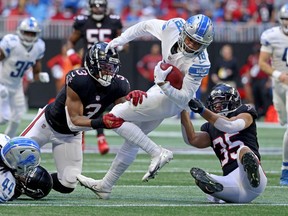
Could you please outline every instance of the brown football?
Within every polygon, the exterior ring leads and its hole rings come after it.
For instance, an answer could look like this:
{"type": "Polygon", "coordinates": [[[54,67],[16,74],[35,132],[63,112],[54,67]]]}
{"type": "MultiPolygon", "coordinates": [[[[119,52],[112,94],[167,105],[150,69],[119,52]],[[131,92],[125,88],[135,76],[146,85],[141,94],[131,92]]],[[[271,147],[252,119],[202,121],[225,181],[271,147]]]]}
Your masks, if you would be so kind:
{"type": "Polygon", "coordinates": [[[171,66],[173,67],[172,70],[167,76],[165,80],[165,81],[169,81],[172,86],[178,90],[182,88],[183,81],[184,75],[178,68],[170,64],[166,63],[162,63],[160,66],[162,70],[165,70],[171,66]]]}

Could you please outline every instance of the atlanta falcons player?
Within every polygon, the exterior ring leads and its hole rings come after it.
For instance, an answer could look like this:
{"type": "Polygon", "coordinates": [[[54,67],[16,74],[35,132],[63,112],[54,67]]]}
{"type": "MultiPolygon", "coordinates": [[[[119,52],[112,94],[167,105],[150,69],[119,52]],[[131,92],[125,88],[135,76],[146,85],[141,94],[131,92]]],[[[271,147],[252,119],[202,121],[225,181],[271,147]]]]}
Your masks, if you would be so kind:
{"type": "MultiPolygon", "coordinates": [[[[261,36],[261,48],[259,58],[259,65],[261,70],[262,70],[272,77],[273,88],[273,103],[278,114],[280,123],[281,125],[287,125],[288,117],[288,102],[287,98],[288,94],[288,4],[284,4],[281,8],[279,12],[279,20],[280,26],[273,27],[263,32],[261,36]]],[[[284,134],[283,141],[283,151],[282,172],[280,180],[280,185],[288,186],[288,127],[286,126],[286,130],[284,134]]]]}
{"type": "Polygon", "coordinates": [[[169,82],[165,81],[167,74],[171,71],[172,67],[162,71],[160,67],[160,61],[154,69],[155,85],[147,91],[147,98],[144,98],[143,103],[136,106],[130,106],[128,102],[115,106],[111,111],[111,113],[126,120],[121,126],[114,131],[125,138],[125,142],[119,151],[110,168],[103,180],[96,180],[79,175],[78,180],[85,186],[92,190],[99,197],[103,199],[109,199],[113,186],[120,177],[134,160],[139,149],[137,145],[150,154],[152,158],[151,163],[146,174],[142,178],[143,182],[155,177],[155,176],[160,169],[173,158],[172,152],[159,146],[146,135],[153,130],[166,118],[174,116],[178,114],[184,109],[188,109],[188,103],[194,96],[201,83],[201,80],[208,74],[210,67],[210,62],[208,58],[207,48],[213,40],[214,31],[212,22],[207,16],[200,14],[188,18],[186,21],[181,18],[175,18],[167,21],[155,19],[141,22],[129,28],[118,37],[114,39],[108,44],[107,48],[113,48],[126,43],[138,37],[150,34],[161,40],[163,62],[169,63],[175,66],[185,75],[183,82],[182,89],[179,90],[171,86],[169,82]]]}
{"type": "Polygon", "coordinates": [[[0,60],[2,63],[2,68],[0,72],[1,81],[0,79],[0,125],[9,123],[4,133],[11,137],[14,137],[16,133],[22,117],[25,114],[26,110],[25,98],[23,90],[22,81],[25,72],[33,69],[34,79],[43,82],[49,82],[49,75],[45,72],[41,72],[41,59],[43,58],[45,50],[45,43],[39,37],[41,30],[38,23],[35,18],[31,17],[23,20],[17,28],[17,34],[8,34],[4,36],[0,42],[0,60]]]}
{"type": "Polygon", "coordinates": [[[85,60],[85,66],[71,71],[66,75],[66,84],[58,94],[55,101],[40,109],[37,115],[27,128],[20,135],[36,140],[40,147],[48,143],[52,143],[53,154],[56,166],[57,173],[52,173],[53,185],[53,189],[62,193],[71,193],[75,188],[77,184],[76,176],[81,173],[83,157],[81,148],[82,132],[99,128],[107,128],[109,129],[119,127],[123,123],[123,119],[115,117],[112,113],[108,113],[102,116],[101,115],[108,106],[126,101],[125,97],[135,103],[134,101],[141,103],[142,97],[147,93],[136,90],[130,92],[130,86],[127,79],[117,74],[120,66],[120,62],[118,52],[112,48],[105,53],[106,43],[102,42],[98,42],[91,47],[88,51],[85,60]]]}
{"type": "Polygon", "coordinates": [[[208,97],[207,104],[208,109],[205,108],[201,101],[195,98],[189,102],[190,109],[194,112],[199,114],[208,121],[201,126],[201,131],[195,132],[187,111],[183,111],[181,115],[182,131],[184,139],[186,143],[198,148],[203,148],[212,147],[221,164],[223,176],[219,176],[208,173],[199,168],[193,167],[190,172],[196,183],[202,191],[209,195],[208,197],[210,201],[222,203],[224,202],[243,203],[250,202],[260,195],[265,189],[267,183],[267,179],[263,170],[260,164],[260,160],[259,147],[257,139],[256,123],[257,113],[255,109],[250,105],[242,104],[239,93],[236,89],[226,84],[218,84],[212,90],[208,97]]]}
{"type": "MultiPolygon", "coordinates": [[[[123,27],[119,16],[111,14],[108,14],[108,9],[107,0],[89,0],[89,9],[90,15],[80,15],[76,17],[73,26],[74,29],[67,42],[68,48],[67,54],[73,66],[74,65],[81,64],[81,59],[75,52],[74,47],[79,40],[83,38],[84,46],[84,57],[87,50],[92,45],[97,42],[108,42],[121,34],[123,27]]],[[[98,128],[97,131],[98,149],[101,154],[105,154],[109,151],[109,147],[104,134],[103,128],[98,128]]],[[[83,147],[84,149],[84,142],[83,147]]],[[[84,60],[82,64],[83,65],[84,60]]]]}

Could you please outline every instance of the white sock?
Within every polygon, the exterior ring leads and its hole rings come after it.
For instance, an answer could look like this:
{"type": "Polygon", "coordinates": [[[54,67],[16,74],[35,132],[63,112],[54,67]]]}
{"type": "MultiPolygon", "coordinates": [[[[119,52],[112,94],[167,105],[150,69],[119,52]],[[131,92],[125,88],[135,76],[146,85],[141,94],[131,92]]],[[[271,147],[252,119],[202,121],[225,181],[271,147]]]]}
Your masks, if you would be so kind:
{"type": "Polygon", "coordinates": [[[161,148],[148,137],[138,126],[132,123],[128,122],[124,122],[121,127],[113,130],[132,144],[139,146],[141,148],[150,155],[152,156],[152,157],[160,154],[161,148]]]}
{"type": "Polygon", "coordinates": [[[104,177],[102,182],[102,186],[105,188],[112,189],[112,188],[123,173],[125,172],[135,159],[137,155],[139,148],[139,147],[132,144],[130,144],[126,141],[121,147],[111,165],[110,168],[104,177]]]}
{"type": "Polygon", "coordinates": [[[283,141],[283,157],[282,170],[284,169],[288,169],[288,128],[287,128],[284,134],[283,141]]]}

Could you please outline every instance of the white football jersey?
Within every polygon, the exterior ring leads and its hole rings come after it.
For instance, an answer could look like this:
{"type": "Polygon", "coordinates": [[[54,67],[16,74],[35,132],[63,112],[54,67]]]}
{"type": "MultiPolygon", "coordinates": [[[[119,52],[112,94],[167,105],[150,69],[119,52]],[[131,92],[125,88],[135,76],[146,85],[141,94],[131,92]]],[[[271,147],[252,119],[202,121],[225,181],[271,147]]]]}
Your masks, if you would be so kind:
{"type": "Polygon", "coordinates": [[[174,54],[171,53],[171,49],[176,42],[178,41],[180,33],[185,22],[185,20],[181,18],[175,18],[167,21],[155,19],[141,22],[127,29],[121,36],[129,41],[130,41],[138,37],[144,36],[147,34],[151,34],[161,41],[162,53],[163,61],[167,63],[171,64],[177,67],[185,76],[183,81],[182,90],[175,90],[169,97],[182,108],[186,107],[190,99],[194,98],[196,92],[201,84],[203,78],[208,75],[211,66],[206,49],[201,53],[197,56],[193,58],[185,56],[182,52],[178,52],[174,54]]]}
{"type": "Polygon", "coordinates": [[[268,29],[261,34],[261,51],[267,52],[271,54],[272,54],[272,67],[282,72],[287,72],[288,74],[288,36],[283,33],[279,26],[268,29]]]}
{"type": "Polygon", "coordinates": [[[0,203],[3,203],[9,201],[13,196],[15,192],[16,181],[14,177],[10,171],[0,171],[0,186],[1,184],[0,191],[0,203]]]}
{"type": "Polygon", "coordinates": [[[31,67],[36,64],[36,60],[42,59],[44,55],[45,49],[45,44],[42,39],[38,39],[31,49],[27,50],[22,44],[20,39],[18,35],[14,34],[9,34],[4,36],[0,43],[0,48],[4,53],[5,57],[2,61],[2,67],[0,71],[0,75],[1,79],[0,82],[10,89],[18,89],[20,86],[22,89],[22,78],[27,70],[32,68],[31,67]]]}

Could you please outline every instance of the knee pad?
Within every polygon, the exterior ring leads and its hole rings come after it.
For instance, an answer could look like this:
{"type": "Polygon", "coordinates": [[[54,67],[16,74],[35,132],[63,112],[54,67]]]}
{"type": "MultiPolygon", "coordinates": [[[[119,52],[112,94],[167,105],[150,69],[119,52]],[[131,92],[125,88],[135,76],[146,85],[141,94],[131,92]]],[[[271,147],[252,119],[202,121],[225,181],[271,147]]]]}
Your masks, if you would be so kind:
{"type": "Polygon", "coordinates": [[[53,173],[51,174],[53,181],[53,189],[58,192],[63,193],[70,193],[74,191],[74,188],[64,187],[66,186],[62,185],[57,176],[57,173],[53,173]]]}

